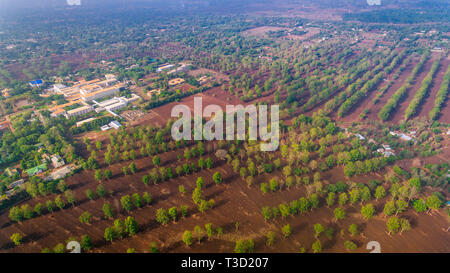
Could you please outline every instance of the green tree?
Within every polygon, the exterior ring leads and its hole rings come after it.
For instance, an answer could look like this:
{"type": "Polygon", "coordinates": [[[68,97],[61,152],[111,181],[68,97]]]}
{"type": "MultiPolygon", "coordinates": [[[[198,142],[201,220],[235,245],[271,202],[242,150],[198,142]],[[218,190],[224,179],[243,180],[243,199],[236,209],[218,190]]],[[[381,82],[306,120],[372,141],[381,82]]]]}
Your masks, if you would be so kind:
{"type": "Polygon", "coordinates": [[[207,168],[210,169],[213,167],[213,163],[212,159],[208,157],[205,162],[207,168]]]}
{"type": "Polygon", "coordinates": [[[136,173],[137,169],[137,168],[134,162],[131,162],[129,166],[129,171],[130,169],[131,173],[134,173],[132,174],[136,173]]]}
{"type": "Polygon", "coordinates": [[[394,216],[389,218],[386,224],[390,235],[392,233],[394,234],[398,232],[401,226],[401,224],[399,218],[394,216]]]}
{"type": "Polygon", "coordinates": [[[411,229],[411,227],[410,223],[407,219],[403,218],[400,218],[400,229],[401,229],[400,233],[404,233],[402,232],[407,231],[411,229]]]}
{"type": "Polygon", "coordinates": [[[133,204],[130,196],[128,195],[123,196],[120,200],[121,204],[124,210],[125,209],[128,213],[133,208],[133,204]]]}
{"type": "Polygon", "coordinates": [[[145,205],[147,205],[151,204],[152,200],[151,194],[147,192],[144,192],[142,196],[143,201],[147,204],[145,205]]]}
{"type": "Polygon", "coordinates": [[[103,177],[101,170],[96,170],[94,176],[95,180],[100,181],[104,178],[103,177]]]}
{"type": "Polygon", "coordinates": [[[104,203],[102,209],[102,210],[104,214],[104,218],[107,219],[112,219],[114,217],[112,208],[110,204],[108,203],[104,203]]]}
{"type": "Polygon", "coordinates": [[[396,212],[396,208],[395,203],[394,201],[387,201],[385,205],[383,211],[386,216],[390,216],[396,212]]]}
{"type": "Polygon", "coordinates": [[[112,177],[112,171],[110,169],[106,169],[103,174],[103,177],[108,180],[112,177]]]}
{"type": "Polygon", "coordinates": [[[312,245],[312,249],[314,253],[320,253],[322,250],[322,246],[320,241],[318,240],[316,240],[312,245]]]}
{"type": "Polygon", "coordinates": [[[290,236],[291,235],[292,229],[290,225],[288,224],[284,225],[282,228],[282,232],[283,234],[286,238],[290,236]]]}
{"type": "Polygon", "coordinates": [[[98,185],[96,191],[97,195],[101,198],[102,198],[106,195],[106,191],[103,185],[98,185]]]}
{"type": "Polygon", "coordinates": [[[272,192],[274,192],[278,190],[279,185],[278,181],[274,178],[272,178],[269,182],[269,187],[272,192]]]}
{"type": "Polygon", "coordinates": [[[329,192],[327,198],[326,197],[327,206],[330,207],[334,205],[336,197],[336,194],[333,192],[329,192]]]}
{"type": "Polygon", "coordinates": [[[152,242],[149,249],[150,253],[159,253],[159,248],[158,250],[156,242],[152,242]]]}
{"type": "Polygon", "coordinates": [[[125,166],[123,166],[122,169],[123,174],[126,176],[128,173],[128,168],[125,166]]]}
{"type": "Polygon", "coordinates": [[[47,200],[46,202],[46,206],[47,210],[51,213],[53,212],[55,208],[55,204],[54,201],[50,200],[47,200]]]}
{"type": "Polygon", "coordinates": [[[405,211],[408,207],[408,203],[406,201],[402,200],[398,200],[395,202],[396,210],[396,215],[405,211]]]}
{"type": "Polygon", "coordinates": [[[254,248],[254,243],[252,239],[245,240],[241,239],[240,239],[236,241],[236,243],[234,251],[236,253],[249,253],[253,252],[254,248]]]}
{"type": "Polygon", "coordinates": [[[13,233],[10,237],[11,241],[17,246],[21,244],[22,240],[22,236],[18,233],[13,233]]]}
{"type": "Polygon", "coordinates": [[[413,207],[415,210],[417,212],[422,213],[420,212],[425,212],[427,210],[427,206],[424,200],[423,199],[420,199],[413,201],[413,207]]]}
{"type": "Polygon", "coordinates": [[[81,223],[88,224],[90,223],[92,216],[92,214],[87,211],[84,212],[80,215],[79,220],[81,223]]]}
{"type": "Polygon", "coordinates": [[[202,199],[203,194],[200,188],[195,188],[192,194],[192,198],[194,202],[194,203],[198,205],[202,199]]]}
{"type": "Polygon", "coordinates": [[[91,189],[87,189],[85,192],[87,198],[91,200],[93,200],[95,197],[94,193],[91,189]]]}
{"type": "Polygon", "coordinates": [[[223,180],[222,176],[220,172],[217,172],[213,174],[213,181],[217,184],[221,184],[223,180]]]}
{"type": "Polygon", "coordinates": [[[368,219],[372,218],[375,212],[375,210],[373,204],[368,204],[366,205],[361,207],[361,213],[365,219],[370,220],[368,219]]]}
{"type": "Polygon", "coordinates": [[[355,224],[351,224],[348,229],[348,230],[351,235],[352,236],[356,236],[358,233],[358,226],[355,224]]]}
{"type": "Polygon", "coordinates": [[[264,218],[265,221],[269,221],[272,217],[272,211],[269,206],[264,206],[262,209],[262,214],[264,218]]]}
{"type": "Polygon", "coordinates": [[[55,199],[55,204],[60,210],[64,209],[66,205],[65,201],[61,198],[62,197],[58,195],[55,199]]]}
{"type": "Polygon", "coordinates": [[[65,246],[61,243],[57,244],[53,249],[53,252],[56,253],[65,253],[65,246]]]}
{"type": "Polygon", "coordinates": [[[67,201],[69,203],[73,206],[75,206],[76,198],[73,192],[69,190],[64,193],[66,194],[64,194],[67,201]]]}
{"type": "Polygon", "coordinates": [[[337,221],[345,218],[346,214],[344,210],[341,208],[339,207],[334,210],[334,212],[335,220],[337,221]]]}
{"type": "Polygon", "coordinates": [[[202,177],[198,177],[196,181],[196,186],[199,188],[203,188],[204,182],[203,178],[202,177]]]}
{"type": "Polygon", "coordinates": [[[260,186],[260,188],[263,193],[264,194],[268,193],[269,189],[269,187],[267,183],[261,183],[260,186]]]}
{"type": "Polygon", "coordinates": [[[194,232],[196,237],[198,241],[199,244],[203,236],[203,232],[202,228],[198,225],[197,224],[194,228],[194,232]]]}
{"type": "Polygon", "coordinates": [[[115,237],[119,237],[120,238],[124,237],[126,231],[126,227],[124,222],[122,220],[118,219],[116,219],[113,224],[114,231],[115,237]]]}
{"type": "Polygon", "coordinates": [[[346,241],[345,240],[344,245],[347,250],[354,250],[358,247],[357,246],[354,242],[350,241],[346,241]]]}
{"type": "Polygon", "coordinates": [[[313,195],[312,193],[309,199],[310,207],[313,208],[318,208],[320,200],[319,202],[319,197],[315,192],[313,195]]]}
{"type": "Polygon", "coordinates": [[[352,189],[349,193],[350,197],[349,199],[351,204],[352,204],[356,203],[359,199],[360,197],[360,193],[359,189],[355,188],[356,189],[352,189]]]}
{"type": "Polygon", "coordinates": [[[142,178],[142,182],[147,186],[148,185],[150,180],[150,176],[148,175],[144,175],[142,178]]]}
{"type": "Polygon", "coordinates": [[[212,224],[213,223],[207,223],[206,225],[205,223],[205,228],[208,239],[208,240],[211,239],[211,238],[214,234],[214,230],[212,224]]]}
{"type": "Polygon", "coordinates": [[[163,225],[166,225],[170,220],[169,214],[168,213],[165,209],[161,208],[160,208],[157,210],[156,217],[157,222],[163,225]]]}
{"type": "Polygon", "coordinates": [[[159,156],[155,155],[152,159],[152,161],[155,167],[158,167],[159,166],[161,162],[161,158],[159,156]]]}
{"type": "Polygon", "coordinates": [[[344,206],[347,203],[348,199],[348,195],[345,193],[340,193],[339,196],[339,201],[338,201],[340,206],[344,206]]]}
{"type": "Polygon", "coordinates": [[[128,234],[130,237],[134,235],[138,232],[138,224],[136,220],[133,217],[129,216],[125,219],[125,230],[128,234]]]}
{"type": "Polygon", "coordinates": [[[188,210],[187,206],[183,205],[181,206],[180,207],[180,212],[182,217],[185,217],[187,214],[188,210]]]}
{"type": "Polygon", "coordinates": [[[178,188],[180,193],[184,195],[186,192],[186,190],[184,186],[183,185],[179,185],[179,187],[178,188]]]}
{"type": "Polygon", "coordinates": [[[18,207],[15,206],[11,208],[9,212],[9,217],[12,221],[19,222],[22,220],[23,216],[21,209],[18,207]]]}
{"type": "Polygon", "coordinates": [[[39,203],[35,205],[33,209],[36,214],[36,215],[40,215],[42,214],[43,206],[41,203],[39,203]]]}
{"type": "Polygon", "coordinates": [[[134,193],[132,196],[133,201],[134,205],[138,208],[142,207],[143,203],[142,205],[142,200],[140,195],[138,194],[140,193],[134,193]]]}
{"type": "Polygon", "coordinates": [[[182,239],[184,243],[188,246],[192,245],[193,241],[193,237],[191,232],[188,230],[186,230],[183,234],[182,239]]]}
{"type": "Polygon", "coordinates": [[[323,226],[319,223],[318,223],[314,225],[314,229],[316,233],[315,234],[315,238],[317,239],[320,235],[325,230],[323,226]]]}
{"type": "Polygon", "coordinates": [[[275,232],[271,231],[269,231],[266,235],[267,240],[266,241],[266,245],[269,246],[269,247],[273,245],[275,240],[276,235],[275,232]]]}
{"type": "Polygon", "coordinates": [[[20,209],[21,209],[22,214],[25,219],[31,219],[34,215],[34,213],[30,206],[31,205],[25,204],[23,205],[22,205],[20,209]]]}
{"type": "Polygon", "coordinates": [[[104,232],[104,237],[107,242],[112,242],[115,238],[116,236],[115,231],[113,227],[107,227],[104,232]]]}
{"type": "Polygon", "coordinates": [[[379,186],[376,189],[375,193],[375,197],[377,200],[385,197],[386,193],[385,189],[383,188],[385,187],[379,186]]]}
{"type": "Polygon", "coordinates": [[[58,187],[57,185],[59,191],[62,193],[66,191],[68,187],[67,186],[66,182],[64,180],[60,180],[58,183],[58,187]]]}
{"type": "Polygon", "coordinates": [[[431,210],[437,210],[441,207],[442,203],[438,196],[436,194],[430,195],[432,196],[427,197],[426,202],[427,207],[431,210]]]}
{"type": "Polygon", "coordinates": [[[169,207],[168,213],[172,219],[173,222],[176,222],[178,213],[178,211],[176,207],[171,207],[170,209],[169,207]]]}
{"type": "Polygon", "coordinates": [[[87,251],[92,249],[93,247],[93,245],[91,237],[88,235],[83,235],[81,238],[80,247],[81,245],[82,250],[87,251]]]}
{"type": "Polygon", "coordinates": [[[198,167],[202,170],[204,169],[205,165],[206,164],[204,159],[203,158],[199,158],[197,163],[198,167]]]}

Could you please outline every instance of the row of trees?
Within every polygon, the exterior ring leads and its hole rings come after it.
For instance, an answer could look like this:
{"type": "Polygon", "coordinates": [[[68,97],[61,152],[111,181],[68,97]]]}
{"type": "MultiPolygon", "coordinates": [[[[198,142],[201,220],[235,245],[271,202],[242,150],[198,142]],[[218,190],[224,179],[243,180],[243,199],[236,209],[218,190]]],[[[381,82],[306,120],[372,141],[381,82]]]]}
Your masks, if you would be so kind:
{"type": "Polygon", "coordinates": [[[187,216],[188,211],[188,207],[184,205],[183,205],[179,207],[181,208],[173,207],[172,207],[167,210],[163,209],[164,208],[159,208],[156,213],[156,221],[162,225],[164,225],[168,224],[171,219],[174,222],[176,222],[178,218],[178,214],[179,215],[183,218],[187,216]]]}
{"type": "Polygon", "coordinates": [[[406,51],[402,51],[399,55],[392,59],[391,63],[386,67],[384,71],[380,71],[383,67],[385,65],[389,62],[389,58],[383,63],[378,66],[371,72],[375,74],[372,79],[368,80],[360,89],[355,92],[339,107],[338,112],[338,117],[342,117],[350,111],[363,97],[367,96],[369,92],[381,82],[385,74],[389,74],[396,65],[402,60],[406,53],[406,51]]]}
{"type": "Polygon", "coordinates": [[[407,120],[417,112],[418,108],[422,103],[428,92],[431,86],[433,79],[434,76],[439,66],[440,60],[442,59],[438,58],[433,63],[430,70],[427,75],[423,80],[420,87],[419,88],[416,92],[410,103],[405,111],[405,120],[407,120]]]}
{"type": "Polygon", "coordinates": [[[392,96],[386,103],[380,111],[378,115],[379,118],[384,121],[388,120],[393,111],[397,108],[398,105],[405,95],[410,87],[412,82],[416,77],[423,67],[426,61],[428,60],[430,53],[428,50],[422,56],[420,61],[416,65],[408,78],[406,79],[404,84],[398,89],[395,92],[392,96]]]}
{"type": "Polygon", "coordinates": [[[278,206],[271,208],[267,206],[262,207],[261,212],[263,216],[265,221],[269,221],[269,220],[278,218],[280,215],[283,219],[290,215],[295,215],[299,213],[303,214],[308,212],[310,210],[318,207],[320,202],[318,194],[314,193],[307,198],[302,197],[297,200],[292,200],[289,204],[283,203],[278,206]]]}
{"type": "Polygon", "coordinates": [[[353,82],[348,85],[345,90],[341,92],[332,99],[327,102],[324,109],[327,113],[331,113],[337,109],[350,97],[368,81],[369,81],[371,77],[381,69],[396,55],[396,52],[387,52],[385,57],[381,53],[377,56],[367,56],[361,59],[360,63],[359,63],[349,72],[350,78],[353,82]],[[373,63],[378,63],[376,62],[381,62],[373,70],[369,68],[373,67],[373,63]],[[370,57],[371,61],[368,61],[370,57]]]}
{"type": "Polygon", "coordinates": [[[134,193],[130,198],[130,195],[126,195],[122,197],[121,196],[120,202],[123,209],[128,212],[132,210],[134,207],[137,208],[141,208],[144,204],[146,205],[150,205],[152,201],[152,197],[150,193],[146,192],[142,193],[142,197],[139,193],[134,193]]]}
{"type": "Polygon", "coordinates": [[[436,120],[438,117],[442,107],[447,97],[450,81],[450,66],[448,66],[442,83],[440,88],[437,93],[435,100],[433,109],[429,112],[429,116],[430,120],[436,120]]]}
{"type": "Polygon", "coordinates": [[[118,219],[115,220],[113,226],[107,227],[104,232],[104,238],[107,242],[111,242],[116,239],[120,239],[123,238],[128,235],[130,237],[134,235],[138,232],[138,223],[133,217],[129,216],[125,219],[125,221],[118,219]]]}
{"type": "Polygon", "coordinates": [[[68,203],[74,206],[76,201],[75,195],[70,191],[66,191],[65,196],[67,200],[67,203],[60,195],[56,196],[54,200],[48,200],[44,203],[46,204],[38,203],[32,208],[29,204],[25,204],[19,207],[17,206],[12,207],[9,211],[9,217],[12,221],[19,222],[23,220],[30,219],[34,217],[42,215],[44,211],[44,205],[48,213],[52,213],[57,207],[61,210],[65,208],[68,203]]]}
{"type": "Polygon", "coordinates": [[[193,234],[194,232],[195,238],[195,240],[196,238],[199,244],[204,237],[205,233],[209,241],[215,234],[220,235],[224,234],[223,233],[222,228],[218,227],[215,232],[212,223],[208,223],[206,224],[205,225],[205,230],[202,229],[201,226],[197,225],[194,227],[193,233],[186,229],[182,236],[182,240],[188,247],[192,245],[194,238],[193,234]]]}

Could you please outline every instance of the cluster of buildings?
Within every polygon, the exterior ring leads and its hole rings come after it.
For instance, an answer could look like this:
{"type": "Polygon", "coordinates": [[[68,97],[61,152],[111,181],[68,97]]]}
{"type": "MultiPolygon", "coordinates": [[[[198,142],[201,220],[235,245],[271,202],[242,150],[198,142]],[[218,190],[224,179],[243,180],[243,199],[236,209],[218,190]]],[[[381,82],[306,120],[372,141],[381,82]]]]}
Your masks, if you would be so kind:
{"type": "Polygon", "coordinates": [[[62,84],[58,84],[54,85],[53,90],[55,93],[62,94],[68,101],[81,100],[87,102],[97,99],[105,97],[110,96],[119,92],[121,88],[126,86],[122,83],[118,82],[118,81],[114,75],[109,74],[105,76],[105,80],[96,79],[89,81],[85,81],[83,80],[77,83],[70,87],[68,87],[62,84]]]}
{"type": "Polygon", "coordinates": [[[114,120],[115,121],[112,121],[108,124],[101,127],[102,132],[103,131],[106,131],[111,129],[113,128],[117,130],[118,129],[122,126],[118,121],[114,120]]]}
{"type": "Polygon", "coordinates": [[[390,131],[389,133],[393,136],[395,136],[404,141],[409,141],[414,140],[414,135],[415,137],[416,133],[415,131],[411,131],[410,134],[401,133],[401,132],[390,131]]]}
{"type": "Polygon", "coordinates": [[[98,113],[106,110],[116,116],[116,114],[112,112],[119,109],[120,109],[126,106],[130,103],[139,99],[140,98],[139,96],[135,94],[131,94],[131,98],[123,97],[116,97],[103,101],[99,103],[94,100],[93,102],[95,106],[95,111],[98,113]]]}
{"type": "Polygon", "coordinates": [[[384,158],[385,157],[395,156],[395,152],[394,151],[390,146],[391,145],[383,144],[382,143],[382,148],[377,149],[377,152],[383,154],[384,158]]]}
{"type": "MultiPolygon", "coordinates": [[[[69,102],[65,104],[55,106],[50,108],[51,117],[55,117],[63,115],[68,118],[85,114],[94,111],[94,107],[88,104],[88,102],[94,102],[94,104],[98,104],[95,100],[114,95],[118,93],[125,85],[119,82],[113,74],[105,75],[105,80],[96,79],[89,81],[85,81],[83,80],[70,87],[68,87],[62,84],[54,84],[52,91],[55,93],[64,95],[64,96],[69,102]],[[74,105],[78,105],[80,106],[69,110],[68,109],[74,105]]],[[[129,103],[129,100],[123,101],[117,102],[115,106],[110,106],[110,108],[118,109],[129,103]]],[[[138,99],[133,96],[132,100],[138,99]]]]}
{"type": "Polygon", "coordinates": [[[50,113],[51,112],[50,116],[53,117],[57,117],[63,115],[68,119],[74,116],[82,115],[87,113],[93,111],[93,108],[89,105],[85,103],[84,104],[82,100],[73,100],[75,101],[71,101],[68,103],[59,105],[49,108],[50,113]],[[82,106],[69,110],[65,110],[68,108],[72,106],[78,104],[82,106]]]}

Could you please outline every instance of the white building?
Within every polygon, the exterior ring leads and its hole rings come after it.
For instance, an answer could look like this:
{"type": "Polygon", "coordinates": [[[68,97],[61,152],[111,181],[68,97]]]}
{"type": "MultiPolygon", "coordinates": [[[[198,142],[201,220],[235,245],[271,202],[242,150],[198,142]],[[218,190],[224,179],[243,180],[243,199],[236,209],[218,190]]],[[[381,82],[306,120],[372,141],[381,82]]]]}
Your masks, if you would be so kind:
{"type": "Polygon", "coordinates": [[[52,155],[51,160],[52,164],[54,168],[58,168],[64,166],[65,164],[64,160],[58,155],[52,155]]]}
{"type": "Polygon", "coordinates": [[[91,121],[98,119],[96,118],[90,118],[83,120],[76,123],[76,126],[79,127],[86,123],[93,122],[91,121]]]}
{"type": "Polygon", "coordinates": [[[116,120],[112,121],[109,123],[109,126],[115,129],[119,129],[122,125],[117,121],[116,120]]]}
{"type": "Polygon", "coordinates": [[[8,186],[12,189],[21,185],[25,182],[23,181],[25,180],[21,179],[19,180],[18,180],[14,182],[13,182],[8,186]]]}
{"type": "Polygon", "coordinates": [[[111,99],[98,103],[96,101],[92,101],[96,104],[96,108],[95,111],[99,113],[106,110],[107,111],[113,111],[119,109],[120,109],[126,106],[130,103],[140,98],[138,95],[132,93],[131,98],[121,97],[115,97],[111,99]]]}
{"type": "Polygon", "coordinates": [[[175,65],[171,64],[163,66],[162,66],[158,68],[157,68],[156,72],[160,73],[166,70],[173,68],[175,65]]]}
{"type": "Polygon", "coordinates": [[[94,110],[93,107],[89,106],[83,106],[72,110],[70,110],[65,113],[65,117],[68,118],[75,116],[77,116],[85,114],[94,110]]]}

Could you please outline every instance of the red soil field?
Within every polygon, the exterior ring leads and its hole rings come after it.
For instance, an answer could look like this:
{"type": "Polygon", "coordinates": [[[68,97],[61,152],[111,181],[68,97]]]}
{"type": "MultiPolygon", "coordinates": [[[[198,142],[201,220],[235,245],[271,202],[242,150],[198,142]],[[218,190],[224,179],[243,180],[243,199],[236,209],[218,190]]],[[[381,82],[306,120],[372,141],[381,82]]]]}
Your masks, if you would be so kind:
{"type": "MultiPolygon", "coordinates": [[[[332,240],[321,234],[324,252],[345,252],[343,245],[344,240],[353,240],[358,246],[358,252],[369,252],[365,248],[366,243],[373,240],[380,242],[383,252],[450,252],[450,238],[442,229],[447,227],[448,223],[444,215],[439,213],[433,216],[425,214],[406,213],[401,217],[406,217],[411,221],[413,229],[401,235],[386,235],[385,220],[380,214],[384,200],[374,201],[378,215],[369,221],[362,219],[359,213],[360,205],[350,207],[346,205],[347,219],[337,222],[332,221],[333,208],[328,208],[322,203],[320,208],[306,214],[265,222],[260,213],[262,205],[274,206],[306,195],[304,188],[293,188],[263,195],[259,189],[259,183],[268,181],[273,175],[281,177],[281,173],[259,176],[251,189],[232,172],[231,168],[218,162],[215,170],[206,170],[195,174],[153,185],[145,186],[140,180],[150,164],[148,158],[137,160],[138,173],[125,177],[119,174],[119,165],[115,164],[112,168],[115,175],[112,180],[103,182],[107,190],[114,190],[114,195],[103,200],[89,201],[84,196],[84,191],[89,188],[94,190],[98,183],[93,181],[93,171],[85,171],[68,179],[69,187],[75,192],[80,204],[73,208],[69,208],[16,224],[10,224],[6,213],[1,213],[0,218],[4,225],[0,232],[1,252],[38,252],[45,247],[52,247],[72,236],[90,235],[97,247],[94,252],[125,252],[127,248],[133,247],[139,252],[147,252],[151,242],[156,242],[163,252],[232,252],[236,238],[254,238],[256,252],[297,252],[301,246],[309,250],[314,240],[313,224],[320,223],[327,227],[333,227],[336,234],[332,240]],[[133,237],[110,243],[104,243],[103,234],[104,228],[112,224],[112,220],[103,220],[101,209],[104,200],[112,204],[115,212],[120,211],[121,220],[128,215],[120,209],[119,202],[121,195],[150,191],[154,200],[152,204],[128,213],[138,221],[141,231],[133,237]],[[201,175],[205,180],[204,194],[206,198],[214,198],[216,206],[202,215],[194,209],[190,194],[182,195],[178,192],[178,185],[184,184],[189,193],[195,185],[195,178],[201,175]],[[224,235],[210,241],[203,239],[202,244],[195,243],[189,249],[180,240],[185,229],[193,230],[195,225],[203,226],[210,222],[215,227],[223,227],[224,235]],[[188,217],[162,227],[153,220],[158,207],[166,208],[187,204],[190,207],[188,217]],[[347,229],[352,222],[358,224],[361,234],[353,238],[347,234],[342,238],[339,233],[341,229],[347,229]],[[25,235],[23,245],[14,248],[9,241],[9,235],[15,232],[19,232],[25,235]],[[89,211],[95,216],[89,225],[79,223],[77,218],[83,211],[89,211]],[[277,233],[276,244],[271,247],[265,246],[265,234],[272,229],[277,233]],[[224,175],[224,184],[217,186],[211,180],[212,173],[219,169],[224,175]],[[292,234],[289,240],[283,239],[280,230],[286,222],[292,226],[292,234]],[[239,233],[235,232],[234,221],[239,221],[239,233]]],[[[335,182],[344,176],[340,167],[324,174],[324,179],[335,182]]],[[[354,182],[363,182],[376,178],[370,175],[352,178],[354,182]]],[[[173,159],[171,154],[163,154],[162,159],[163,165],[167,165],[173,159]]],[[[33,206],[36,200],[26,201],[33,206]]]]}
{"type": "Polygon", "coordinates": [[[417,115],[416,116],[429,118],[429,113],[434,106],[436,95],[442,84],[444,75],[447,69],[447,68],[450,64],[450,59],[445,59],[441,60],[440,65],[437,72],[436,72],[432,85],[425,100],[425,101],[420,108],[417,115]]]}
{"type": "Polygon", "coordinates": [[[389,122],[396,124],[398,124],[404,121],[406,108],[408,107],[416,92],[420,88],[422,81],[427,75],[434,61],[438,56],[432,53],[431,57],[426,62],[423,67],[420,73],[416,77],[413,81],[412,87],[408,89],[407,93],[400,103],[396,108],[396,110],[392,113],[391,118],[389,122]]]}
{"type": "MultiPolygon", "coordinates": [[[[374,108],[381,103],[382,98],[386,96],[387,91],[377,104],[373,104],[373,99],[377,96],[378,90],[385,86],[389,81],[393,80],[393,77],[397,72],[401,66],[397,66],[391,74],[387,75],[386,79],[387,80],[382,82],[375,88],[370,92],[368,97],[364,98],[364,100],[359,103],[357,107],[344,117],[338,119],[346,123],[350,123],[354,121],[358,121],[360,120],[360,116],[359,116],[364,110],[369,109],[370,111],[371,112],[367,115],[370,116],[370,113],[374,112],[374,108]]],[[[333,114],[334,118],[337,118],[337,114],[335,113],[333,114]]],[[[396,81],[396,82],[400,81],[401,83],[400,76],[396,81]]],[[[379,112],[375,112],[376,114],[379,112]]]]}
{"type": "Polygon", "coordinates": [[[408,64],[394,83],[385,93],[380,99],[378,103],[374,105],[370,108],[370,112],[367,116],[368,121],[369,120],[379,120],[378,115],[378,114],[383,107],[386,103],[397,90],[399,88],[403,85],[406,79],[411,73],[411,72],[418,61],[418,59],[414,59],[413,61],[408,64]]]}

